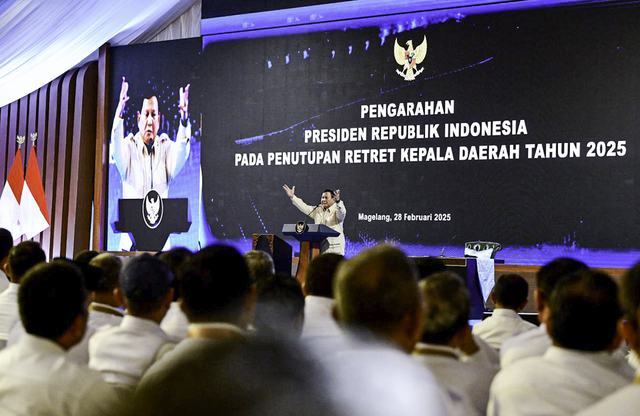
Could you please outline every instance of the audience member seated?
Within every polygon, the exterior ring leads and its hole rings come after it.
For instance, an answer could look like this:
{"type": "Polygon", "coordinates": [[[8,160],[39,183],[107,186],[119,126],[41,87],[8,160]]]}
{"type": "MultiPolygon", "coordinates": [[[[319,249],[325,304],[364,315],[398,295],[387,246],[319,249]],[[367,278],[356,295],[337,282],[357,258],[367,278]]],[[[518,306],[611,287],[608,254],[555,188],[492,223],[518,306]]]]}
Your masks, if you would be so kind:
{"type": "Polygon", "coordinates": [[[536,329],[517,335],[505,341],[500,350],[500,362],[502,369],[508,366],[512,363],[524,358],[543,355],[552,343],[547,331],[546,322],[548,314],[548,310],[547,303],[554,289],[563,277],[574,272],[588,269],[585,264],[576,260],[569,258],[558,258],[548,263],[539,269],[536,275],[536,288],[534,295],[540,326],[536,329]]]}
{"type": "MultiPolygon", "coordinates": [[[[621,324],[623,334],[626,341],[636,355],[640,354],[640,263],[638,263],[623,277],[620,290],[620,298],[622,310],[625,318],[621,324]]],[[[634,416],[638,414],[640,407],[640,370],[638,370],[634,383],[621,389],[578,414],[580,416],[616,415],[617,416],[634,416]]]]}
{"type": "Polygon", "coordinates": [[[166,313],[173,299],[173,291],[171,284],[174,277],[168,265],[158,258],[143,254],[128,261],[120,274],[120,288],[115,290],[120,302],[126,306],[126,313],[120,325],[104,327],[97,331],[90,340],[89,345],[90,362],[89,367],[100,372],[106,381],[123,393],[134,390],[145,371],[173,345],[174,339],[160,329],[159,325],[166,313]]]}
{"type": "Polygon", "coordinates": [[[10,280],[6,272],[7,270],[8,258],[9,252],[13,246],[13,238],[9,230],[0,227],[0,293],[4,292],[9,286],[10,280]]]}
{"type": "Polygon", "coordinates": [[[180,307],[181,297],[179,279],[180,273],[180,269],[193,254],[191,251],[185,248],[176,248],[160,254],[160,258],[168,264],[175,277],[173,282],[174,294],[174,301],[172,302],[169,310],[161,323],[161,328],[168,334],[177,339],[181,340],[186,338],[188,334],[188,319],[180,307]]]}
{"type": "Polygon", "coordinates": [[[553,343],[542,357],[533,357],[516,362],[505,368],[496,376],[491,387],[488,415],[526,416],[531,415],[572,415],[628,384],[633,377],[626,377],[619,372],[619,364],[608,351],[616,341],[618,320],[621,314],[617,298],[618,289],[614,281],[605,274],[589,271],[582,271],[563,278],[557,285],[548,302],[547,328],[553,343]]]}
{"type": "Polygon", "coordinates": [[[290,276],[274,275],[258,282],[256,287],[257,291],[257,298],[253,325],[259,336],[285,337],[299,340],[305,318],[304,314],[305,300],[301,287],[297,280],[290,276]]]}
{"type": "MultiPolygon", "coordinates": [[[[90,265],[81,261],[71,260],[64,258],[57,258],[56,262],[65,263],[77,267],[83,275],[85,286],[87,290],[89,300],[93,300],[100,281],[102,277],[102,271],[98,268],[90,265]]],[[[66,354],[66,358],[79,364],[87,365],[89,361],[89,352],[88,350],[89,340],[98,329],[88,323],[85,332],[84,336],[81,341],[69,349],[66,354]]],[[[19,319],[11,328],[7,342],[7,346],[15,345],[27,332],[19,319]]],[[[92,318],[90,312],[89,320],[92,318]]]]}
{"type": "Polygon", "coordinates": [[[7,342],[11,328],[19,321],[18,302],[18,291],[20,282],[23,275],[31,268],[39,263],[46,261],[46,257],[44,252],[38,243],[31,241],[25,241],[10,249],[8,260],[8,267],[7,271],[11,281],[8,288],[4,292],[0,294],[0,348],[4,348],[7,342]]]}
{"type": "Polygon", "coordinates": [[[272,257],[266,252],[259,250],[247,251],[243,256],[248,266],[252,282],[256,283],[261,280],[274,275],[275,273],[275,266],[272,257]]]}
{"type": "Polygon", "coordinates": [[[496,306],[492,315],[474,326],[472,333],[481,338],[496,350],[500,350],[502,343],[507,339],[518,334],[535,329],[536,326],[524,320],[517,314],[522,311],[527,304],[527,299],[529,287],[525,279],[521,276],[517,274],[505,274],[499,278],[491,294],[491,298],[496,306]]]}
{"type": "Polygon", "coordinates": [[[21,415],[56,415],[63,416],[116,414],[117,399],[114,392],[102,379],[99,374],[67,359],[65,352],[82,339],[87,321],[87,294],[80,271],[72,265],[55,262],[51,264],[41,264],[31,269],[22,279],[18,296],[21,320],[27,332],[18,343],[0,352],[0,406],[2,414],[21,415]]]}
{"type": "MultiPolygon", "coordinates": [[[[255,303],[255,289],[252,283],[247,265],[243,258],[233,247],[214,245],[203,249],[188,260],[182,269],[180,280],[183,301],[181,305],[190,322],[187,339],[183,340],[168,354],[152,366],[142,379],[139,388],[144,390],[161,382],[177,363],[181,363],[193,354],[198,355],[204,345],[222,343],[229,341],[243,342],[247,337],[247,326],[252,321],[255,303]]],[[[180,400],[180,396],[171,396],[175,400],[180,400]]],[[[208,389],[208,385],[201,388],[208,389]]]]}
{"type": "Polygon", "coordinates": [[[334,253],[325,253],[314,258],[308,265],[305,280],[302,286],[303,293],[305,294],[304,321],[301,337],[302,341],[322,356],[328,352],[332,352],[342,341],[342,331],[332,315],[332,310],[334,306],[333,283],[338,266],[344,261],[344,257],[334,253]]]}
{"type": "MultiPolygon", "coordinates": [[[[279,416],[294,415],[317,416],[347,416],[335,406],[328,391],[329,385],[318,362],[307,357],[299,346],[268,338],[255,338],[203,340],[191,344],[191,348],[176,356],[171,352],[172,360],[163,366],[163,371],[156,373],[149,379],[145,378],[136,391],[134,398],[135,407],[132,416],[205,416],[214,415],[237,416],[279,416]]],[[[164,363],[168,356],[156,364],[164,363]]]]}
{"type": "Polygon", "coordinates": [[[432,274],[428,279],[420,281],[420,286],[425,302],[425,310],[423,316],[423,331],[421,341],[416,346],[413,353],[418,362],[423,363],[433,374],[438,382],[453,393],[460,392],[469,398],[476,411],[480,414],[485,414],[489,398],[489,389],[491,382],[497,371],[496,369],[481,363],[461,361],[462,356],[458,348],[461,342],[467,338],[468,332],[468,322],[470,315],[470,297],[464,283],[458,275],[447,272],[432,274]]]}
{"type": "Polygon", "coordinates": [[[122,268],[122,261],[115,255],[108,253],[104,253],[96,256],[89,262],[89,265],[100,269],[102,272],[96,288],[93,301],[89,307],[89,315],[88,326],[97,330],[99,328],[106,325],[118,326],[121,322],[124,314],[120,308],[122,306],[116,297],[115,290],[119,288],[119,281],[122,268]]]}
{"type": "Polygon", "coordinates": [[[335,314],[340,324],[347,330],[350,341],[348,348],[338,352],[326,362],[333,377],[331,384],[334,395],[349,413],[356,415],[396,415],[413,416],[424,415],[475,414],[472,409],[463,406],[468,403],[455,402],[439,385],[431,373],[409,356],[421,334],[422,326],[422,301],[417,282],[417,272],[413,263],[399,250],[390,246],[378,246],[344,262],[339,268],[334,285],[334,292],[336,300],[335,314]]]}

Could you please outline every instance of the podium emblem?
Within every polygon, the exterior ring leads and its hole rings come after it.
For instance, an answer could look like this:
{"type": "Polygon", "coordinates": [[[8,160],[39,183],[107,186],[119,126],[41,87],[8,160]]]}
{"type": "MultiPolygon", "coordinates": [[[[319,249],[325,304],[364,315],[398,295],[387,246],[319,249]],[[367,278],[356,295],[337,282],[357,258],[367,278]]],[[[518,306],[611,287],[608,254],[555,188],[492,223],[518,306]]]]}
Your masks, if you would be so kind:
{"type": "Polygon", "coordinates": [[[145,223],[149,228],[153,229],[157,227],[162,220],[163,214],[163,201],[158,192],[154,190],[150,190],[146,195],[143,200],[142,209],[142,213],[143,219],[145,223]]]}
{"type": "Polygon", "coordinates": [[[295,230],[297,234],[301,234],[305,233],[308,229],[308,227],[305,221],[298,221],[300,222],[296,223],[296,227],[295,230]]]}

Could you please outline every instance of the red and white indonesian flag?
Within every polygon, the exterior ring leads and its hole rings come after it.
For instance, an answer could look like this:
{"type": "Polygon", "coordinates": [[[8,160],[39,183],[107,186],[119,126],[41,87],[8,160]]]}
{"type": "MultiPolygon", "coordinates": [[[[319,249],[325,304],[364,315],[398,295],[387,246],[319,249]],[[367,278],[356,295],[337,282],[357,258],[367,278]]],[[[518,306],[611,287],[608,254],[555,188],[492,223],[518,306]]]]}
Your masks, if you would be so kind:
{"type": "Polygon", "coordinates": [[[50,226],[49,216],[46,204],[45,195],[35,150],[32,146],[29,158],[20,205],[20,222],[24,233],[29,240],[50,226]]]}
{"type": "Polygon", "coordinates": [[[9,173],[0,198],[0,228],[4,228],[10,231],[16,241],[24,232],[20,220],[20,204],[23,191],[24,180],[21,150],[19,148],[9,173]]]}

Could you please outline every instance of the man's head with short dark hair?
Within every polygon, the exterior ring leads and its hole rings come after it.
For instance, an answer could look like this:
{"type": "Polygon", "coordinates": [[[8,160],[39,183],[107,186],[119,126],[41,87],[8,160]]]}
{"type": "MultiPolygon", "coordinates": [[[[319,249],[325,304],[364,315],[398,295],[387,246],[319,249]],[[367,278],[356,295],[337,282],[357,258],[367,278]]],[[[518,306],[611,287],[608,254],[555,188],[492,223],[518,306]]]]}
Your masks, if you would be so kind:
{"type": "Polygon", "coordinates": [[[174,291],[174,301],[177,301],[181,297],[179,280],[180,270],[186,263],[189,258],[193,256],[193,252],[183,247],[175,248],[166,252],[160,253],[159,257],[168,264],[175,277],[173,285],[174,291]]]}
{"type": "Polygon", "coordinates": [[[12,248],[9,253],[8,262],[8,269],[10,278],[13,283],[19,283],[21,278],[29,269],[38,264],[46,261],[46,256],[39,243],[32,241],[25,241],[12,248]]]}
{"type": "Polygon", "coordinates": [[[249,269],[250,274],[253,284],[272,276],[275,274],[275,266],[272,257],[266,252],[258,250],[247,251],[243,256],[249,269]]]}
{"type": "Polygon", "coordinates": [[[430,275],[427,279],[422,280],[419,285],[425,301],[425,309],[423,315],[423,328],[422,341],[429,344],[448,345],[461,330],[468,328],[468,322],[470,315],[470,296],[462,279],[456,274],[449,272],[441,272],[430,275]]]}
{"type": "Polygon", "coordinates": [[[583,263],[574,259],[568,258],[557,258],[540,268],[536,275],[536,289],[534,294],[536,305],[536,309],[539,314],[539,321],[545,324],[548,313],[547,303],[555,287],[562,278],[577,271],[588,270],[588,267],[583,263]]]}
{"type": "Polygon", "coordinates": [[[214,245],[205,248],[191,257],[183,269],[181,278],[183,305],[183,309],[191,322],[211,322],[215,321],[228,322],[244,326],[248,323],[247,299],[251,292],[252,283],[247,265],[243,257],[232,247],[220,245],[214,245]]]}
{"type": "Polygon", "coordinates": [[[9,230],[0,227],[0,271],[7,273],[7,265],[9,252],[13,246],[13,238],[9,230]]]}
{"type": "Polygon", "coordinates": [[[526,306],[528,297],[529,286],[525,279],[521,275],[513,273],[509,273],[501,276],[497,281],[492,292],[491,296],[497,308],[511,309],[517,312],[519,312],[526,306]]]}
{"type": "Polygon", "coordinates": [[[100,254],[99,252],[92,250],[84,250],[76,254],[73,260],[80,263],[89,264],[93,258],[94,258],[100,254]]]}
{"type": "Polygon", "coordinates": [[[556,285],[562,277],[578,271],[589,269],[585,264],[577,260],[570,258],[557,258],[541,267],[536,275],[536,281],[537,291],[543,295],[547,299],[550,297],[556,285]]]}
{"type": "Polygon", "coordinates": [[[0,263],[2,263],[7,257],[11,248],[13,247],[13,238],[11,233],[8,229],[0,228],[0,263]]]}
{"type": "Polygon", "coordinates": [[[616,284],[607,274],[587,270],[577,272],[565,277],[558,283],[551,296],[548,304],[550,313],[548,323],[548,331],[555,345],[564,348],[585,351],[603,351],[611,346],[617,334],[617,323],[621,315],[618,299],[618,289],[616,284]]]}
{"type": "Polygon", "coordinates": [[[52,340],[61,344],[61,339],[65,339],[63,347],[69,347],[80,341],[84,333],[87,313],[87,294],[84,284],[84,278],[79,268],[67,262],[54,261],[50,264],[42,263],[30,269],[23,278],[18,293],[18,301],[21,320],[27,333],[52,340]]]}
{"type": "Polygon", "coordinates": [[[342,255],[331,253],[325,253],[314,258],[309,264],[307,270],[303,289],[306,295],[319,296],[329,298],[333,298],[333,283],[339,264],[345,259],[342,255]]]}
{"type": "Polygon", "coordinates": [[[417,273],[414,265],[399,249],[389,246],[379,246],[363,252],[351,259],[346,261],[339,267],[334,285],[334,293],[336,301],[336,314],[341,323],[353,329],[366,331],[393,342],[407,352],[411,351],[420,335],[422,310],[421,299],[417,283],[417,273]]]}
{"type": "Polygon", "coordinates": [[[134,315],[144,315],[154,313],[161,309],[168,308],[166,300],[169,292],[171,292],[171,301],[173,297],[172,283],[175,278],[168,265],[159,258],[147,254],[143,254],[133,258],[126,263],[120,275],[120,290],[123,296],[127,309],[127,313],[134,315]]]}
{"type": "Polygon", "coordinates": [[[274,335],[282,335],[296,339],[300,336],[304,319],[304,308],[305,302],[301,287],[297,280],[290,276],[280,275],[274,275],[257,283],[257,298],[255,310],[254,325],[259,334],[274,335]]]}

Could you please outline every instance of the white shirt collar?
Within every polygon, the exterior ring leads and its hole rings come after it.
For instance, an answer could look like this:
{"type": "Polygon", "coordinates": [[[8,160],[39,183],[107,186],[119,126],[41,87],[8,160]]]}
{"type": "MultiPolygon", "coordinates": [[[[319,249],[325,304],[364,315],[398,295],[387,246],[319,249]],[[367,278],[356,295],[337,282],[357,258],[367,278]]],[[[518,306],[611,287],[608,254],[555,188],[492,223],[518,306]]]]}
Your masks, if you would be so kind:
{"type": "Polygon", "coordinates": [[[53,341],[49,339],[41,337],[27,333],[25,333],[19,342],[18,345],[25,349],[35,351],[39,353],[44,353],[54,355],[64,355],[66,351],[59,345],[53,341]]]}
{"type": "Polygon", "coordinates": [[[494,309],[492,316],[494,316],[504,318],[517,319],[521,319],[519,315],[514,310],[506,308],[496,308],[498,309],[494,309]]]}
{"type": "Polygon", "coordinates": [[[247,332],[238,326],[233,324],[220,322],[205,322],[201,323],[190,323],[188,328],[189,333],[194,332],[201,330],[223,330],[233,332],[243,336],[247,336],[247,332]]]}
{"type": "Polygon", "coordinates": [[[414,354],[419,355],[432,355],[451,356],[452,359],[456,359],[461,360],[462,355],[457,349],[444,345],[433,344],[418,342],[414,349],[414,354]]]}
{"type": "Polygon", "coordinates": [[[143,332],[154,332],[161,331],[160,326],[158,323],[149,319],[137,317],[132,315],[126,314],[121,322],[120,327],[125,329],[136,330],[143,332]]]}
{"type": "Polygon", "coordinates": [[[6,293],[17,293],[20,285],[17,283],[10,282],[8,288],[6,289],[6,293]]]}
{"type": "Polygon", "coordinates": [[[618,364],[615,359],[608,351],[598,351],[596,352],[576,350],[558,347],[553,345],[548,348],[543,357],[546,360],[554,362],[568,362],[586,359],[606,368],[617,368],[618,364]]]}

